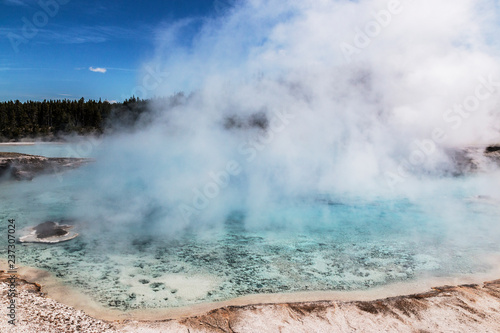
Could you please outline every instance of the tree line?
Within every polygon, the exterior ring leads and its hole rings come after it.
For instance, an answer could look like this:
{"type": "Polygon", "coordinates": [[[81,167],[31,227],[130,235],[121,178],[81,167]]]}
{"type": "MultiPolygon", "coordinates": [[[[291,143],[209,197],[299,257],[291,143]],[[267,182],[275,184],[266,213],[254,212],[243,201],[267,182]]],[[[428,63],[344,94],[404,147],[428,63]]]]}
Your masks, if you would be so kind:
{"type": "Polygon", "coordinates": [[[0,141],[8,141],[29,138],[56,138],[73,134],[83,135],[90,134],[102,134],[108,130],[119,126],[128,127],[134,127],[145,114],[149,112],[151,103],[157,103],[169,106],[178,105],[185,96],[181,93],[168,98],[157,98],[153,100],[145,100],[133,97],[120,103],[110,103],[106,101],[86,100],[82,98],[78,100],[52,100],[19,102],[19,100],[13,101],[0,102],[0,141]]]}

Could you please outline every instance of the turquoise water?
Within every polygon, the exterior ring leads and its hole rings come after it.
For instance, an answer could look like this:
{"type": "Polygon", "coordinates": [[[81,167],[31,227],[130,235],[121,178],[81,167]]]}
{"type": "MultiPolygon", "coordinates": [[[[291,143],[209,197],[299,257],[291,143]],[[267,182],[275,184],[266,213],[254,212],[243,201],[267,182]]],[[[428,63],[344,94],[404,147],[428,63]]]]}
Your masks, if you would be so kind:
{"type": "MultiPolygon", "coordinates": [[[[65,144],[59,144],[44,143],[40,144],[13,145],[0,145],[0,152],[14,152],[26,154],[37,155],[42,155],[48,157],[79,157],[77,156],[73,156],[78,154],[77,150],[75,149],[75,145],[65,144]]],[[[85,152],[82,150],[83,154],[85,152]]]]}
{"type": "MultiPolygon", "coordinates": [[[[95,166],[89,166],[57,176],[49,174],[29,182],[5,182],[0,185],[0,234],[6,235],[6,220],[16,218],[18,229],[50,220],[63,220],[74,225],[80,236],[72,241],[53,245],[37,244],[17,244],[19,264],[48,270],[65,283],[91,296],[103,305],[124,310],[129,309],[176,307],[205,302],[220,301],[247,294],[290,292],[313,290],[358,290],[400,281],[414,281],[427,276],[446,277],[486,272],[493,267],[480,258],[500,252],[498,220],[500,210],[494,201],[478,199],[476,195],[482,195],[482,184],[488,183],[490,175],[480,175],[475,177],[422,180],[436,186],[415,196],[367,197],[327,194],[316,194],[306,197],[289,198],[273,205],[270,210],[251,216],[260,223],[248,223],[247,212],[236,210],[220,223],[203,228],[190,225],[178,232],[160,228],[162,219],[155,215],[155,209],[149,210],[142,215],[124,218],[135,222],[118,223],[127,210],[105,196],[108,216],[98,218],[91,212],[102,208],[79,191],[92,186],[91,176],[95,171],[95,166]]],[[[10,151],[48,155],[68,156],[68,147],[44,145],[8,147],[10,151]]],[[[6,242],[2,241],[0,256],[6,257],[6,242]]],[[[140,186],[134,185],[136,195],[144,196],[140,186]]]]}

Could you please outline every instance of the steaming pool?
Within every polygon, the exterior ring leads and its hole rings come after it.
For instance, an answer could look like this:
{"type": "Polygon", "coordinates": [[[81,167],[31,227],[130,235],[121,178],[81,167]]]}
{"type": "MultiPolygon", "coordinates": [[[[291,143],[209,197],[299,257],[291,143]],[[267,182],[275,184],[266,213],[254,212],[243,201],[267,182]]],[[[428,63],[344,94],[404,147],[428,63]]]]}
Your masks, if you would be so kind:
{"type": "MultiPolygon", "coordinates": [[[[496,268],[489,258],[500,253],[498,218],[500,214],[500,205],[484,191],[483,185],[490,182],[491,175],[476,175],[468,177],[424,180],[438,184],[439,192],[428,191],[419,196],[370,198],[320,194],[282,202],[271,214],[267,213],[261,217],[264,222],[253,226],[245,224],[245,212],[235,212],[216,227],[204,230],[189,229],[172,237],[149,230],[145,232],[140,226],[148,223],[147,219],[122,226],[101,221],[89,221],[82,218],[78,209],[83,203],[76,190],[86,186],[90,166],[64,174],[61,182],[54,174],[36,178],[31,182],[4,181],[0,186],[0,232],[6,236],[7,219],[16,219],[18,230],[49,220],[69,220],[80,236],[70,241],[57,244],[17,244],[18,265],[48,270],[63,283],[88,295],[104,306],[121,310],[182,307],[200,303],[221,301],[245,295],[268,293],[285,293],[309,291],[363,290],[396,282],[410,282],[429,277],[457,277],[489,272],[496,268]]],[[[0,151],[11,151],[49,156],[69,156],[66,145],[35,145],[31,146],[0,146],[0,151]]],[[[4,237],[0,257],[6,258],[6,237],[4,237]]]]}

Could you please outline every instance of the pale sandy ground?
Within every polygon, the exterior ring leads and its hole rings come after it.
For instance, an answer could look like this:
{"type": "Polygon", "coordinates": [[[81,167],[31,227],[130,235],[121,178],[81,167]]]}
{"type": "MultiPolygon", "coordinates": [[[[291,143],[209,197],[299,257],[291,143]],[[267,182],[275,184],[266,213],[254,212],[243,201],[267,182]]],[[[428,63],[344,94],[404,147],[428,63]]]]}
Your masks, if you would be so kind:
{"type": "Polygon", "coordinates": [[[0,313],[0,332],[10,333],[25,332],[136,332],[140,333],[167,332],[291,332],[420,332],[500,332],[500,280],[481,284],[434,288],[430,291],[409,296],[400,296],[371,301],[316,301],[308,302],[263,304],[222,307],[196,315],[174,315],[175,319],[140,321],[130,319],[112,320],[107,321],[96,319],[79,310],[46,297],[39,285],[19,279],[16,316],[18,326],[12,327],[7,321],[7,286],[5,282],[6,274],[1,274],[0,279],[1,308],[0,313]]]}

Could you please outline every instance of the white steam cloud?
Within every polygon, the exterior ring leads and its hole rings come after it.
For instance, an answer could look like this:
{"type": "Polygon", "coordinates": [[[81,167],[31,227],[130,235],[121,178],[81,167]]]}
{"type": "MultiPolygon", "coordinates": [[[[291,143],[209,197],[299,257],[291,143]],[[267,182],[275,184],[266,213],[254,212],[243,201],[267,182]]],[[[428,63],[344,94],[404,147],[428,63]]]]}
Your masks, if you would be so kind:
{"type": "MultiPolygon", "coordinates": [[[[95,184],[88,198],[95,216],[118,221],[156,221],[171,232],[193,225],[217,226],[235,211],[244,212],[248,225],[265,225],[271,215],[277,213],[283,203],[309,197],[326,196],[339,199],[410,195],[438,190],[442,183],[436,178],[430,186],[422,177],[437,177],[453,168],[445,149],[475,144],[499,142],[500,60],[492,38],[496,33],[497,8],[494,1],[471,0],[409,1],[385,0],[337,1],[252,0],[241,2],[222,16],[205,20],[199,32],[189,43],[179,42],[173,37],[184,32],[188,23],[177,23],[160,31],[156,57],[149,62],[151,66],[169,74],[158,89],[168,95],[182,89],[192,93],[179,106],[166,110],[164,105],[155,105],[156,121],[134,134],[117,135],[105,141],[92,172],[95,184]]],[[[286,223],[301,223],[288,216],[286,223]]]]}

